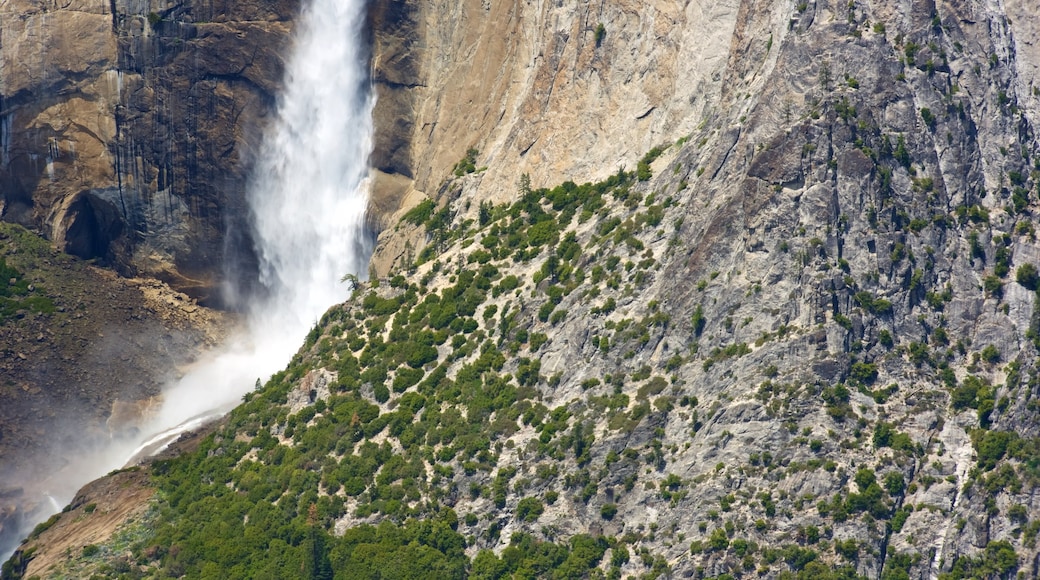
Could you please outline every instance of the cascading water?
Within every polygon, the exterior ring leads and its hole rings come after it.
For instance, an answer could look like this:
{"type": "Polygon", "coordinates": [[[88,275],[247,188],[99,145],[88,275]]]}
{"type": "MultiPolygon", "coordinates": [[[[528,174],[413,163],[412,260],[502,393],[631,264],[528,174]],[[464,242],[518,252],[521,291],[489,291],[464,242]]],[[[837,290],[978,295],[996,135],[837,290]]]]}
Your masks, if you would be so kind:
{"type": "Polygon", "coordinates": [[[368,60],[363,41],[364,0],[313,0],[300,17],[297,45],[286,72],[286,89],[279,106],[278,116],[263,145],[249,189],[250,215],[260,263],[260,281],[269,291],[249,307],[249,333],[218,360],[213,371],[200,369],[200,381],[189,375],[167,395],[161,424],[172,425],[215,407],[235,402],[260,376],[265,378],[285,365],[324,310],[344,299],[349,288],[340,281],[344,274],[361,274],[371,251],[364,227],[367,202],[365,183],[372,140],[371,112],[374,101],[369,87],[368,60]],[[214,383],[228,383],[215,398],[214,383]]]}
{"type": "MultiPolygon", "coordinates": [[[[106,451],[60,470],[51,480],[62,483],[47,496],[52,507],[70,500],[81,485],[127,463],[128,458],[154,452],[176,435],[215,415],[215,409],[225,412],[255,385],[257,378],[264,379],[285,366],[323,311],[346,298],[351,288],[339,280],[346,274],[361,275],[372,246],[365,234],[366,178],[372,139],[371,109],[375,101],[369,88],[368,61],[364,43],[365,0],[312,0],[299,17],[294,52],[287,65],[285,92],[279,103],[277,119],[268,130],[249,188],[250,221],[261,266],[260,281],[268,291],[247,308],[247,328],[165,391],[162,409],[140,440],[115,442],[106,451]]],[[[39,522],[49,515],[42,505],[31,518],[39,522]]],[[[0,554],[0,562],[10,554],[0,554]]]]}

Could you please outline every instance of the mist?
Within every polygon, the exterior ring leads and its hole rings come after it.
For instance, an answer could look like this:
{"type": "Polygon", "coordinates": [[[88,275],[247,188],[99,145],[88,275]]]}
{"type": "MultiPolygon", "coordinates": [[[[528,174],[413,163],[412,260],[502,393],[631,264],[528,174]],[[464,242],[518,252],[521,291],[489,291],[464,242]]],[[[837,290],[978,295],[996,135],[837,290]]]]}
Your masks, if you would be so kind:
{"type": "Polygon", "coordinates": [[[314,324],[329,307],[345,300],[353,288],[341,281],[347,273],[363,277],[373,245],[365,229],[368,163],[372,145],[371,111],[374,104],[369,75],[369,59],[364,40],[365,5],[362,0],[314,0],[304,7],[297,23],[294,51],[287,62],[284,94],[279,99],[277,117],[267,129],[248,186],[249,223],[260,265],[258,282],[265,292],[244,292],[229,286],[230,296],[257,296],[244,306],[245,323],[222,347],[210,352],[164,389],[161,406],[135,436],[115,438],[98,450],[55,470],[38,488],[46,501],[26,517],[23,534],[69,502],[80,486],[128,463],[133,458],[156,452],[180,432],[227,412],[255,385],[286,366],[314,324]]]}

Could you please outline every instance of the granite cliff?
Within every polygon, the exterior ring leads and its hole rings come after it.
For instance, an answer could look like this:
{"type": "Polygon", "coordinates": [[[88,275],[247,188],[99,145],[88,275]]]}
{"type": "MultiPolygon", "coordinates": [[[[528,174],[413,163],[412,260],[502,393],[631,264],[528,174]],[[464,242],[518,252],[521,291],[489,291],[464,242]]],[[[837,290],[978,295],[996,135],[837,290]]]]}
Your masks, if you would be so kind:
{"type": "Polygon", "coordinates": [[[255,268],[246,222],[244,192],[251,158],[280,86],[285,53],[297,2],[133,2],[94,0],[61,4],[47,1],[17,0],[0,7],[0,105],[3,158],[0,167],[0,216],[42,232],[60,249],[85,259],[101,259],[124,274],[157,278],[205,303],[221,304],[221,282],[229,275],[247,279],[255,268]]]}
{"type": "Polygon", "coordinates": [[[1040,326],[1037,224],[1040,184],[1038,23],[1025,2],[974,0],[735,2],[585,6],[579,3],[375,3],[372,8],[374,76],[379,91],[376,199],[384,226],[374,264],[385,277],[371,281],[320,320],[292,364],[255,394],[194,452],[149,466],[160,494],[149,517],[128,520],[118,539],[71,547],[74,558],[33,562],[34,548],[58,540],[64,515],[37,533],[7,569],[36,575],[72,566],[139,574],[309,575],[355,577],[373,573],[508,576],[899,578],[1012,578],[1038,575],[1040,326]]]}

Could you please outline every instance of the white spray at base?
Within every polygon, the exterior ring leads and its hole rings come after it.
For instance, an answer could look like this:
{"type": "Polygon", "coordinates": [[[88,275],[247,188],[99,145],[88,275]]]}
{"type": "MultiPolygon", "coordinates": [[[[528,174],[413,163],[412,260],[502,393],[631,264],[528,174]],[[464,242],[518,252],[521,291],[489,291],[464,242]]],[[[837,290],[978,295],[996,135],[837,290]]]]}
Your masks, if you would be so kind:
{"type": "Polygon", "coordinates": [[[260,280],[270,295],[249,306],[248,332],[209,365],[187,376],[166,394],[158,425],[176,425],[203,412],[237,402],[256,382],[283,368],[302,344],[308,331],[328,308],[347,298],[351,286],[340,281],[345,274],[362,274],[371,251],[364,232],[368,162],[372,144],[371,112],[374,101],[369,90],[368,61],[363,42],[364,0],[314,0],[298,21],[298,41],[286,72],[286,89],[279,105],[278,117],[265,139],[249,189],[249,203],[260,265],[260,280]]]}
{"type": "Polygon", "coordinates": [[[368,159],[372,144],[371,111],[375,101],[369,88],[368,60],[364,44],[365,5],[363,0],[312,0],[298,18],[294,53],[287,63],[285,92],[279,102],[277,118],[268,129],[248,190],[250,215],[266,296],[248,306],[245,330],[199,362],[164,392],[162,408],[136,441],[114,440],[111,446],[57,470],[40,491],[47,502],[29,517],[40,522],[73,496],[82,485],[124,465],[128,460],[160,451],[180,433],[229,411],[257,382],[284,368],[327,308],[348,298],[351,287],[340,281],[345,274],[363,275],[371,250],[364,228],[367,193],[368,159]]]}

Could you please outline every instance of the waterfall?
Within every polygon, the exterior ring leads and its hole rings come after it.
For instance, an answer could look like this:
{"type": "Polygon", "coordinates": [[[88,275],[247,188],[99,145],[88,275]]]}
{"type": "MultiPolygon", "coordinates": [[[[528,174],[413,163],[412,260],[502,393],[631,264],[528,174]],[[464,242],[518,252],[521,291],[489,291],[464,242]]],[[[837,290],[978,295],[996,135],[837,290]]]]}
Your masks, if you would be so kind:
{"type": "MultiPolygon", "coordinates": [[[[368,57],[364,41],[365,4],[363,0],[312,0],[298,18],[293,54],[287,63],[285,90],[278,103],[277,116],[266,133],[248,189],[249,219],[260,262],[260,283],[268,290],[246,307],[247,319],[244,330],[198,363],[188,373],[165,390],[161,411],[136,441],[118,440],[96,454],[89,454],[59,470],[49,480],[50,492],[25,523],[32,525],[60,509],[82,485],[126,463],[129,458],[163,448],[176,435],[219,411],[226,412],[261,380],[285,367],[325,309],[347,298],[352,288],[340,281],[345,274],[363,275],[372,247],[365,231],[368,159],[372,145],[371,111],[375,101],[369,88],[368,57]]],[[[6,154],[9,117],[0,117],[0,153],[6,154]]],[[[10,555],[5,546],[0,561],[10,555]]]]}
{"type": "Polygon", "coordinates": [[[297,25],[297,44],[287,65],[285,91],[280,100],[277,117],[265,138],[249,187],[250,221],[260,263],[260,282],[268,291],[248,306],[248,331],[214,362],[213,367],[185,377],[166,397],[161,425],[167,427],[213,408],[234,403],[260,379],[284,367],[303,342],[308,330],[330,306],[346,299],[350,288],[340,281],[345,274],[362,274],[372,249],[365,232],[366,179],[372,142],[371,111],[375,101],[369,88],[368,56],[363,40],[365,9],[364,0],[314,0],[303,11],[297,25]]]}

